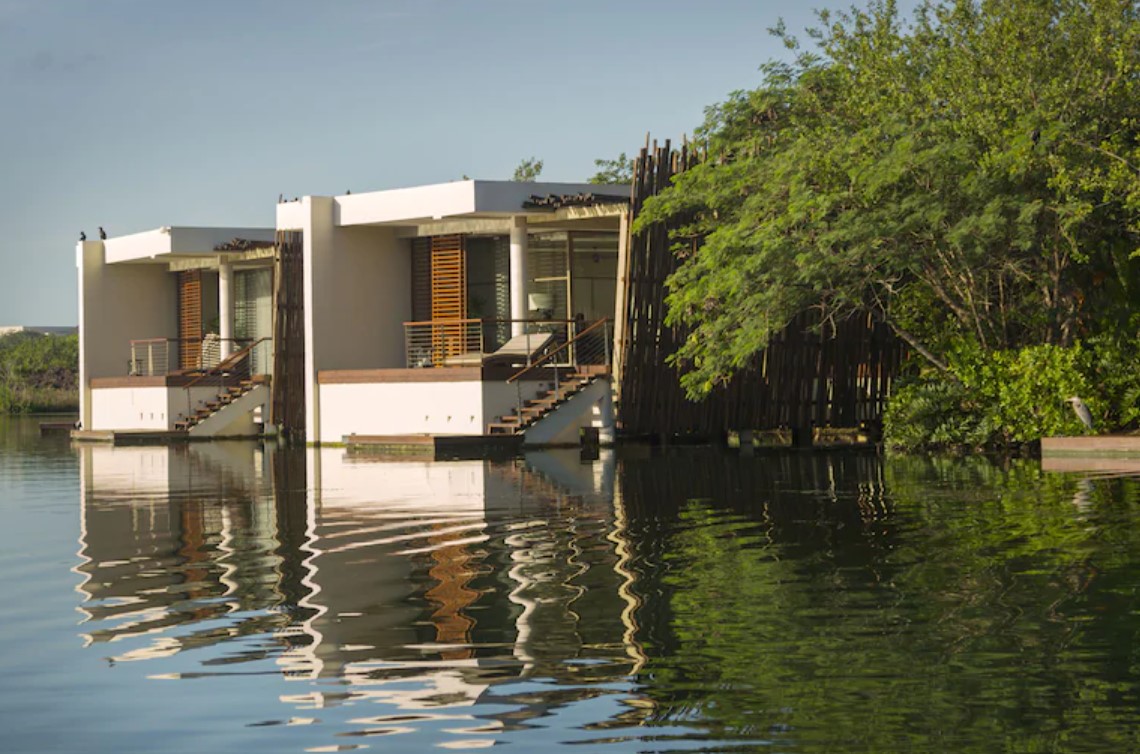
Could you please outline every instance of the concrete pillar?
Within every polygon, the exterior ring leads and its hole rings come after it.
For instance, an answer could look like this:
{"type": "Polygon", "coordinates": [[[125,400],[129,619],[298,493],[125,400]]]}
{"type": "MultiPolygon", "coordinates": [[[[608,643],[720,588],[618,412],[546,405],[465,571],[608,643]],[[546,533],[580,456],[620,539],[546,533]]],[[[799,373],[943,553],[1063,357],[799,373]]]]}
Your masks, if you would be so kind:
{"type": "Polygon", "coordinates": [[[222,261],[219,265],[218,288],[219,323],[220,351],[220,359],[224,360],[235,350],[233,346],[234,330],[233,275],[233,268],[231,263],[222,261]]]}
{"type": "Polygon", "coordinates": [[[509,255],[510,265],[510,295],[512,324],[511,331],[512,336],[525,334],[525,323],[521,321],[527,318],[529,310],[526,292],[527,282],[527,268],[526,264],[527,246],[527,224],[525,216],[512,216],[510,227],[509,255]]]}
{"type": "Polygon", "coordinates": [[[616,438],[616,427],[612,387],[605,394],[598,407],[599,411],[599,423],[598,441],[601,446],[612,446],[616,438]]]}

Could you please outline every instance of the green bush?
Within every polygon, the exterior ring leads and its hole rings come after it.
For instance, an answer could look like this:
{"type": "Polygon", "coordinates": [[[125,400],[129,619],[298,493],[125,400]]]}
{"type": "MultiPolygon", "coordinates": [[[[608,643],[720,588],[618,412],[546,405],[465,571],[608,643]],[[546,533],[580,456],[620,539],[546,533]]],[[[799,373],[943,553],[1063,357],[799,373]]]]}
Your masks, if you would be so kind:
{"type": "Polygon", "coordinates": [[[16,333],[0,338],[0,413],[18,413],[74,410],[78,404],[78,337],[43,335],[32,333],[16,333]]]}
{"type": "Polygon", "coordinates": [[[1105,393],[1105,386],[1111,382],[1117,392],[1133,384],[1125,375],[1116,375],[1116,381],[1097,382],[1098,365],[1108,364],[1115,373],[1125,362],[1097,361],[1094,352],[1079,344],[1071,348],[1043,345],[1008,351],[985,352],[975,348],[962,348],[950,355],[950,375],[928,374],[900,387],[892,397],[884,418],[884,436],[889,447],[905,450],[958,448],[975,449],[1010,449],[1036,441],[1046,435],[1086,433],[1065,399],[1079,395],[1102,424],[1112,415],[1108,408],[1114,396],[1105,393]]]}

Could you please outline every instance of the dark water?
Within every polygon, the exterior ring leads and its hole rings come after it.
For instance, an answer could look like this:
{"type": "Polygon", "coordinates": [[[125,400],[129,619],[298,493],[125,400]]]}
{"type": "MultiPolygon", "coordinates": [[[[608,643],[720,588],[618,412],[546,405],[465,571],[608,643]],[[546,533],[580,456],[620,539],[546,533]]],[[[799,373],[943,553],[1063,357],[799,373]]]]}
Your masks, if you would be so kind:
{"type": "Polygon", "coordinates": [[[0,751],[167,752],[418,751],[499,747],[528,752],[564,747],[579,751],[983,752],[1126,751],[1140,749],[1140,503],[1137,480],[1128,476],[1043,473],[1035,461],[998,466],[982,459],[881,461],[870,455],[830,454],[743,457],[710,450],[625,451],[584,462],[576,453],[538,454],[510,462],[432,462],[351,456],[342,449],[277,453],[243,442],[176,448],[77,447],[38,438],[34,422],[0,419],[0,556],[6,600],[0,615],[0,751]]]}

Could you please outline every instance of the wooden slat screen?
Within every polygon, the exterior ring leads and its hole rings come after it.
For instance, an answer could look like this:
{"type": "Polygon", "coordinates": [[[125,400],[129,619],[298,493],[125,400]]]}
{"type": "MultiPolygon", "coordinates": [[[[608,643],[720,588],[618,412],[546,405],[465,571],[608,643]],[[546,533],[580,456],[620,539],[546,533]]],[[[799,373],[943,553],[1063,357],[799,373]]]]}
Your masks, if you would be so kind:
{"type": "MultiPolygon", "coordinates": [[[[729,380],[698,402],[690,401],[680,385],[679,376],[669,358],[691,334],[686,328],[666,323],[666,282],[681,262],[670,236],[671,227],[659,222],[627,237],[628,250],[622,275],[626,282],[619,294],[619,315],[622,319],[621,361],[614,367],[620,379],[619,429],[628,435],[716,437],[731,429],[765,429],[787,427],[805,432],[814,427],[853,427],[863,422],[879,423],[894,378],[904,367],[908,354],[904,344],[885,326],[864,313],[823,327],[816,311],[804,311],[729,380]]],[[[631,202],[631,225],[649,197],[659,194],[676,176],[706,158],[704,153],[687,144],[675,151],[667,140],[663,147],[646,145],[634,163],[631,202]]]]}
{"type": "Polygon", "coordinates": [[[201,340],[203,336],[201,270],[189,270],[178,273],[179,315],[178,319],[179,335],[179,365],[182,370],[198,368],[201,351],[201,340]]]}
{"type": "Polygon", "coordinates": [[[431,320],[457,320],[466,318],[466,262],[462,235],[449,235],[431,237],[431,287],[432,291],[431,320]]]}
{"type": "Polygon", "coordinates": [[[432,340],[436,364],[441,364],[444,357],[466,352],[466,326],[457,322],[467,317],[467,274],[464,235],[447,235],[431,237],[431,318],[433,322],[456,321],[456,325],[443,325],[433,326],[432,340]]]}
{"type": "Polygon", "coordinates": [[[273,278],[275,315],[273,328],[274,348],[274,362],[272,382],[272,420],[289,444],[304,444],[306,434],[304,309],[303,286],[303,233],[299,231],[277,231],[275,263],[273,278]]]}

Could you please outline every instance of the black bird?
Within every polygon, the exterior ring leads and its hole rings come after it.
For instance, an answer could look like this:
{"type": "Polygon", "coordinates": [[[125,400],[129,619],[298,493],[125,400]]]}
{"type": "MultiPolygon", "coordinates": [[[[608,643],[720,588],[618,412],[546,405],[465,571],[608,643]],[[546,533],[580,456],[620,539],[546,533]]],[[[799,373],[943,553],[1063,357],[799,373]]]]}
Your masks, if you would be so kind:
{"type": "Polygon", "coordinates": [[[80,236],[80,241],[86,241],[87,239],[85,232],[81,231],[80,236]]]}
{"type": "Polygon", "coordinates": [[[106,232],[102,226],[99,226],[99,236],[101,240],[106,240],[107,236],[106,232]]]}
{"type": "Polygon", "coordinates": [[[1040,138],[1040,129],[1035,128],[1031,134],[1032,143],[1035,148],[1037,146],[1040,138]]]}

